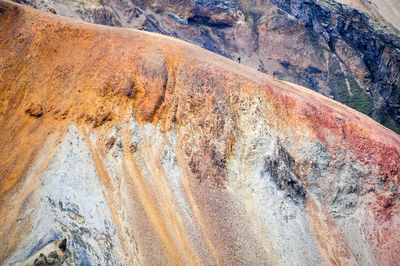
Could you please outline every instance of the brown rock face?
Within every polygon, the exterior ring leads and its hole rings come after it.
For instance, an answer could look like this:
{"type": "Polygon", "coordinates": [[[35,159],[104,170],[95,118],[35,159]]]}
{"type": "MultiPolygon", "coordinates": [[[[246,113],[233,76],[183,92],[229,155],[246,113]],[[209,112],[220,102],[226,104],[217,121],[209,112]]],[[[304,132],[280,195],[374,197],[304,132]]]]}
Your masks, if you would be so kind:
{"type": "MultiPolygon", "coordinates": [[[[130,265],[239,265],[269,264],[334,265],[394,265],[400,260],[400,136],[360,113],[310,90],[272,77],[185,42],[152,33],[89,24],[45,13],[5,1],[0,1],[0,196],[0,264],[12,265],[56,260],[71,264],[130,265]],[[66,239],[65,248],[59,248],[62,239],[66,239]]],[[[246,26],[238,35],[245,36],[246,26]]]]}

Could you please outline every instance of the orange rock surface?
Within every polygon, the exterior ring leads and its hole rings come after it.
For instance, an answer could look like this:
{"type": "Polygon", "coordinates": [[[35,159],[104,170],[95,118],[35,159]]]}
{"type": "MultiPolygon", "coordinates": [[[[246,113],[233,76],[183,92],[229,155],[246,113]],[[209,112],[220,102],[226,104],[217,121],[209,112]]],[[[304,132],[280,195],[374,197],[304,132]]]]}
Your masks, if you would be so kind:
{"type": "Polygon", "coordinates": [[[400,260],[400,186],[400,136],[378,124],[364,115],[300,86],[281,81],[182,41],[152,33],[88,24],[44,13],[2,0],[0,7],[0,190],[0,264],[22,263],[52,241],[65,239],[76,263],[107,264],[192,264],[286,264],[368,264],[393,265],[400,260]]]}

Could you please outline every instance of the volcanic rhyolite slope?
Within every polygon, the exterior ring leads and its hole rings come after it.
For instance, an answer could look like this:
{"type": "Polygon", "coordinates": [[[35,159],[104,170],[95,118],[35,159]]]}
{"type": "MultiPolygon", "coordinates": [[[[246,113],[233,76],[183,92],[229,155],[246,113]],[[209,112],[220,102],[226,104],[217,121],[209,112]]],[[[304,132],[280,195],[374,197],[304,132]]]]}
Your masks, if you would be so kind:
{"type": "Polygon", "coordinates": [[[89,24],[47,14],[8,2],[0,2],[0,201],[0,263],[8,265],[56,260],[71,264],[139,264],[143,265],[174,264],[207,264],[236,265],[240,264],[305,265],[335,264],[392,265],[400,260],[400,217],[399,213],[400,137],[362,114],[307,89],[279,80],[187,43],[156,34],[89,24]]]}
{"type": "Polygon", "coordinates": [[[400,134],[400,7],[399,0],[270,0],[113,0],[93,0],[89,1],[73,0],[14,0],[46,11],[83,20],[88,22],[146,30],[180,38],[235,60],[240,57],[242,63],[278,78],[304,86],[336,100],[370,116],[378,122],[400,134]]]}

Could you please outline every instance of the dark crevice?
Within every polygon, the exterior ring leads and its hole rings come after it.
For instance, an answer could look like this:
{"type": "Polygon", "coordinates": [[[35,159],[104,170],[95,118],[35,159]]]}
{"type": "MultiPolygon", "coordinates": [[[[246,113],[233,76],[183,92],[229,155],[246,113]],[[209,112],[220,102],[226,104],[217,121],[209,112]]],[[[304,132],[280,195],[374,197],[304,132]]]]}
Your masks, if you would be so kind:
{"type": "Polygon", "coordinates": [[[187,20],[189,25],[202,25],[210,27],[222,29],[232,27],[232,26],[227,23],[221,22],[213,22],[209,17],[205,16],[195,15],[196,16],[190,17],[187,20]]]}

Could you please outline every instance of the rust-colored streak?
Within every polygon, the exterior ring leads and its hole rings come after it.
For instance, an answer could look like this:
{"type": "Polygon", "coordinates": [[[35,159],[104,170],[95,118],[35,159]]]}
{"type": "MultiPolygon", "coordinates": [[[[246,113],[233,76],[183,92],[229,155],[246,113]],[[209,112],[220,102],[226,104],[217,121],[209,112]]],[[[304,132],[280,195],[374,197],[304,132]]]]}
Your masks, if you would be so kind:
{"type": "Polygon", "coordinates": [[[131,160],[130,165],[128,168],[128,172],[132,181],[134,185],[133,189],[137,191],[137,195],[140,195],[140,200],[147,216],[153,227],[156,234],[161,240],[163,244],[164,253],[167,257],[171,264],[181,265],[185,264],[183,259],[180,255],[175,245],[173,238],[171,234],[168,230],[164,220],[157,205],[149,189],[143,176],[135,162],[131,160]]]}
{"type": "Polygon", "coordinates": [[[326,210],[321,210],[315,201],[311,198],[307,196],[307,206],[306,213],[308,216],[310,227],[315,237],[315,241],[317,242],[322,254],[324,254],[325,262],[328,265],[351,265],[359,263],[353,255],[345,239],[339,229],[326,210]]]}

